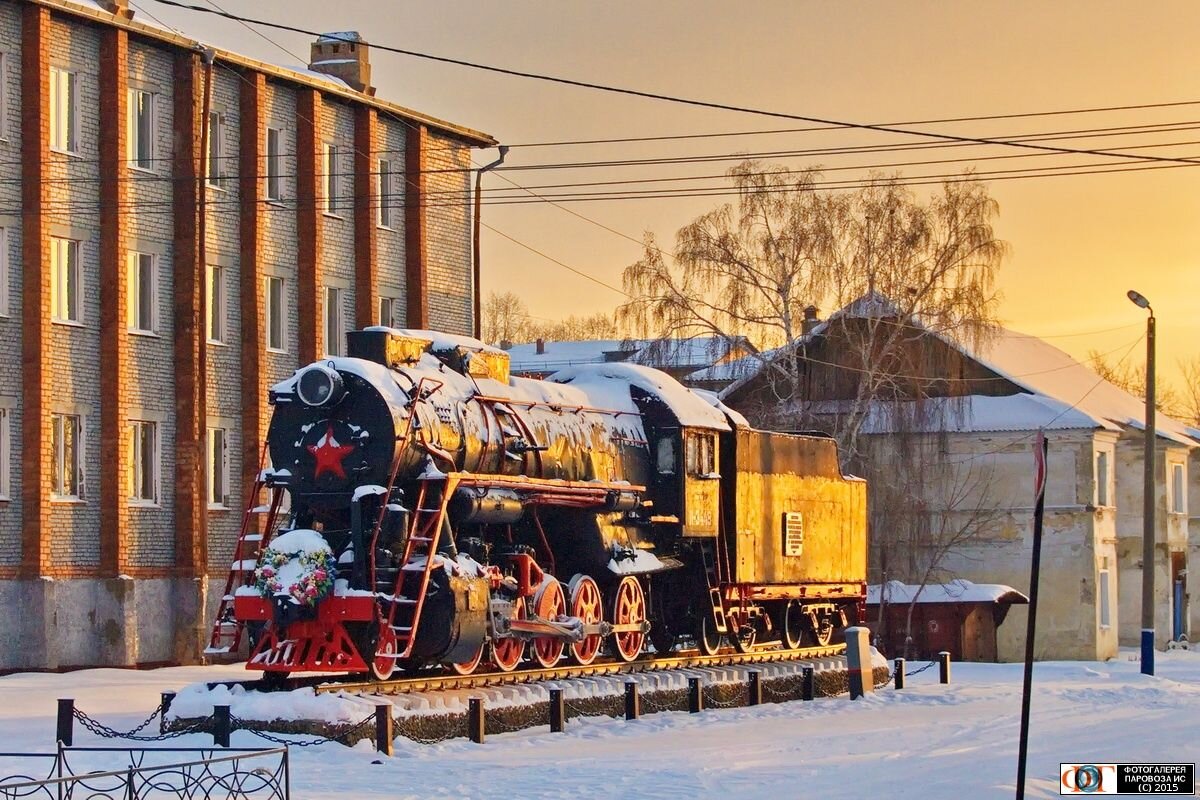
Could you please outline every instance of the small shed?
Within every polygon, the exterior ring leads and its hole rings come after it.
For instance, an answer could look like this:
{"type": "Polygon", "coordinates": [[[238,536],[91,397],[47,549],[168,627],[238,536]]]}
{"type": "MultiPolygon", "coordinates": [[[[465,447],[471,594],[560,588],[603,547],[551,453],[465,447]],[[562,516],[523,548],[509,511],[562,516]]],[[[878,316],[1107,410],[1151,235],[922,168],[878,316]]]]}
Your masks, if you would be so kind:
{"type": "Polygon", "coordinates": [[[997,632],[1012,605],[1029,603],[1025,595],[1006,585],[973,583],[966,580],[956,579],[944,584],[910,585],[895,581],[867,587],[867,623],[885,654],[895,657],[904,655],[909,610],[912,605],[912,644],[908,652],[910,658],[931,658],[941,651],[948,651],[954,661],[998,661],[997,632]],[[884,610],[880,618],[881,603],[884,610]]]}

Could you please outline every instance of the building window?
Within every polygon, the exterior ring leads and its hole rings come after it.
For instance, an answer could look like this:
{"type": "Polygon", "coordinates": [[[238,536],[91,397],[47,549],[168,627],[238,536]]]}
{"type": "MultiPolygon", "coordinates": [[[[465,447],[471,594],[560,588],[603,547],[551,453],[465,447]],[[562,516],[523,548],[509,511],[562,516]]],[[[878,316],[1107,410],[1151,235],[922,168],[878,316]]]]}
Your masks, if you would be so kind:
{"type": "Polygon", "coordinates": [[[216,427],[209,427],[207,433],[207,453],[206,464],[208,493],[207,494],[208,508],[229,508],[229,491],[228,429],[216,427]]]}
{"type": "Polygon", "coordinates": [[[225,268],[209,264],[207,271],[207,300],[206,305],[207,327],[207,337],[209,342],[220,344],[225,343],[226,333],[226,314],[227,308],[225,268]]]}
{"type": "Polygon", "coordinates": [[[714,435],[698,433],[686,437],[685,444],[685,463],[687,474],[695,476],[707,476],[715,474],[714,435]]]}
{"type": "Polygon", "coordinates": [[[1110,597],[1111,593],[1110,580],[1110,571],[1107,569],[1101,569],[1099,573],[1098,585],[1099,589],[1099,624],[1101,628],[1107,628],[1111,626],[1111,618],[1110,597]]]}
{"type": "Polygon", "coordinates": [[[1096,454],[1095,491],[1095,505],[1100,506],[1110,506],[1109,471],[1109,454],[1106,450],[1096,454]]]}
{"type": "Polygon", "coordinates": [[[128,89],[128,158],[132,167],[144,170],[152,170],[154,166],[154,96],[151,92],[135,89],[128,89]]]}
{"type": "Polygon", "coordinates": [[[79,415],[61,414],[52,414],[52,456],[53,462],[51,491],[52,499],[63,500],[77,500],[83,498],[82,483],[82,466],[83,434],[82,419],[79,415]]]}
{"type": "Polygon", "coordinates": [[[155,260],[152,254],[133,252],[128,255],[127,272],[127,324],[129,330],[149,333],[156,330],[157,293],[155,275],[155,260]]]}
{"type": "Polygon", "coordinates": [[[210,110],[205,174],[208,186],[220,189],[222,176],[222,137],[224,125],[223,116],[218,112],[210,110]]]}
{"type": "Polygon", "coordinates": [[[323,173],[325,177],[324,211],[329,214],[336,214],[338,202],[338,175],[337,168],[338,150],[337,146],[331,143],[325,143],[323,154],[323,173]]]}
{"type": "Polygon", "coordinates": [[[0,317],[9,315],[10,272],[7,236],[7,228],[0,228],[0,317]]]}
{"type": "Polygon", "coordinates": [[[6,500],[10,499],[11,429],[10,424],[11,409],[5,407],[0,407],[0,499],[6,500]]]}
{"type": "Polygon", "coordinates": [[[130,444],[131,484],[129,488],[129,499],[131,504],[142,505],[156,505],[159,501],[159,442],[156,422],[147,421],[131,421],[129,428],[130,444]]]}
{"type": "Polygon", "coordinates": [[[379,189],[378,206],[378,224],[383,227],[391,228],[394,222],[395,182],[395,176],[392,170],[392,163],[388,160],[380,160],[378,182],[379,189]]]}
{"type": "Polygon", "coordinates": [[[325,291],[324,314],[324,325],[326,353],[331,356],[338,356],[342,354],[342,342],[343,336],[341,298],[341,290],[335,287],[326,287],[325,291]]]}
{"type": "Polygon", "coordinates": [[[79,82],[77,74],[61,68],[50,67],[50,148],[56,151],[73,154],[77,153],[80,139],[79,122],[79,82]]]}
{"type": "Polygon", "coordinates": [[[1183,464],[1176,463],[1170,465],[1171,473],[1170,488],[1171,486],[1170,509],[1171,513],[1186,513],[1186,489],[1184,468],[1183,464]]]}
{"type": "Polygon", "coordinates": [[[8,139],[8,116],[7,107],[9,70],[8,55],[4,53],[0,53],[0,139],[8,139]]]}
{"type": "Polygon", "coordinates": [[[268,200],[279,201],[283,199],[282,186],[282,130],[274,128],[268,128],[266,138],[266,196],[268,200]]]}
{"type": "Polygon", "coordinates": [[[379,301],[379,305],[378,324],[390,327],[396,327],[395,322],[394,314],[396,307],[396,300],[393,298],[380,296],[379,301]]]}
{"type": "Polygon", "coordinates": [[[52,320],[59,322],[81,323],[81,270],[79,260],[79,242],[71,239],[51,237],[51,298],[52,320]]]}
{"type": "Polygon", "coordinates": [[[266,309],[266,345],[268,350],[279,352],[286,352],[285,301],[285,284],[283,278],[270,276],[265,279],[266,309]]]}

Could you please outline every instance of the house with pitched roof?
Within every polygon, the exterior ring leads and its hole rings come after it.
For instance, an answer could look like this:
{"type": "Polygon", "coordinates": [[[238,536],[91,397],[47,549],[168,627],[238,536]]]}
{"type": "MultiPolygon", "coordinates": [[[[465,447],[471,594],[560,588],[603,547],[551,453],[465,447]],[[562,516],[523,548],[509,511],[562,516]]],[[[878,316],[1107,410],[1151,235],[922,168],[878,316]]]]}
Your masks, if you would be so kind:
{"type": "MultiPolygon", "coordinates": [[[[846,306],[787,347],[689,376],[696,382],[730,379],[720,397],[756,424],[782,428],[817,428],[834,431],[854,417],[863,454],[903,468],[908,453],[935,452],[930,468],[921,471],[920,509],[932,530],[974,529],[940,555],[939,580],[952,577],[1028,590],[1031,557],[1035,437],[1042,429],[1050,443],[1036,656],[1040,658],[1106,659],[1116,656],[1118,644],[1136,645],[1140,637],[1144,407],[1142,401],[1108,382],[1063,351],[1041,339],[999,327],[973,340],[938,332],[876,295],[846,306]],[[904,344],[890,369],[903,377],[863,402],[863,330],[880,324],[902,330],[904,344]],[[789,370],[771,369],[788,358],[789,370]]],[[[1160,414],[1155,429],[1156,517],[1155,600],[1157,645],[1200,631],[1200,609],[1188,610],[1187,560],[1200,557],[1195,533],[1189,534],[1189,501],[1198,502],[1197,479],[1188,475],[1200,447],[1199,432],[1160,414]]],[[[912,509],[883,507],[896,501],[885,469],[873,488],[872,537],[876,545],[889,539],[888,520],[912,509]]],[[[1018,660],[1023,654],[1026,609],[1021,606],[1000,633],[1000,660],[1018,660]]],[[[919,579],[918,559],[892,555],[885,575],[874,557],[872,581],[919,579]]]]}
{"type": "Polygon", "coordinates": [[[702,369],[740,359],[756,352],[745,337],[702,336],[689,338],[629,339],[552,341],[540,339],[535,342],[513,345],[505,348],[509,354],[512,374],[524,377],[543,378],[561,369],[587,364],[626,362],[659,369],[678,379],[702,369]]]}

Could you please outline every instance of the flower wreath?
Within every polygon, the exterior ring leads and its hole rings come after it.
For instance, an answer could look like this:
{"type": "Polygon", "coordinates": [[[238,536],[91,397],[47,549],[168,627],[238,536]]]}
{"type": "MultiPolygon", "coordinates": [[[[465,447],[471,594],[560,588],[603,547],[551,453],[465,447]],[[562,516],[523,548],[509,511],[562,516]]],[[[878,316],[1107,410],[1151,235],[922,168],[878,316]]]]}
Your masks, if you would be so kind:
{"type": "Polygon", "coordinates": [[[289,596],[295,604],[313,606],[331,592],[337,563],[329,550],[281,552],[268,547],[263,551],[259,566],[255,570],[256,586],[259,593],[269,600],[282,594],[289,596]],[[285,587],[280,577],[281,568],[293,562],[299,565],[298,573],[289,570],[296,576],[294,581],[285,587]]]}

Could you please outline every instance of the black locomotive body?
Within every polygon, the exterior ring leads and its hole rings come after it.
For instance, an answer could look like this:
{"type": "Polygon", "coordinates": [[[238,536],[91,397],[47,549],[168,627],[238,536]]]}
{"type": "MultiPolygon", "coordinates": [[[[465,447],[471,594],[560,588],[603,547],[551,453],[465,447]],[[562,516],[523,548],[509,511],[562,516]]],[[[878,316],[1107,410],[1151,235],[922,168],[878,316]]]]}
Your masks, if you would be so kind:
{"type": "Polygon", "coordinates": [[[650,643],[662,653],[688,640],[713,653],[725,639],[737,648],[829,644],[835,631],[860,617],[865,588],[866,518],[864,483],[839,473],[835,444],[828,438],[757,432],[709,394],[690,391],[657,370],[620,363],[571,368],[542,381],[508,377],[507,354],[471,339],[421,331],[370,328],[349,334],[349,356],[312,363],[271,390],[270,463],[261,480],[275,498],[257,563],[232,596],[232,614],[252,632],[250,667],[276,674],[304,670],[367,671],[381,679],[397,668],[441,663],[466,673],[484,662],[506,671],[529,659],[547,667],[565,656],[587,664],[603,652],[631,661],[650,643]],[[277,526],[275,510],[287,506],[287,520],[277,526]]]}

